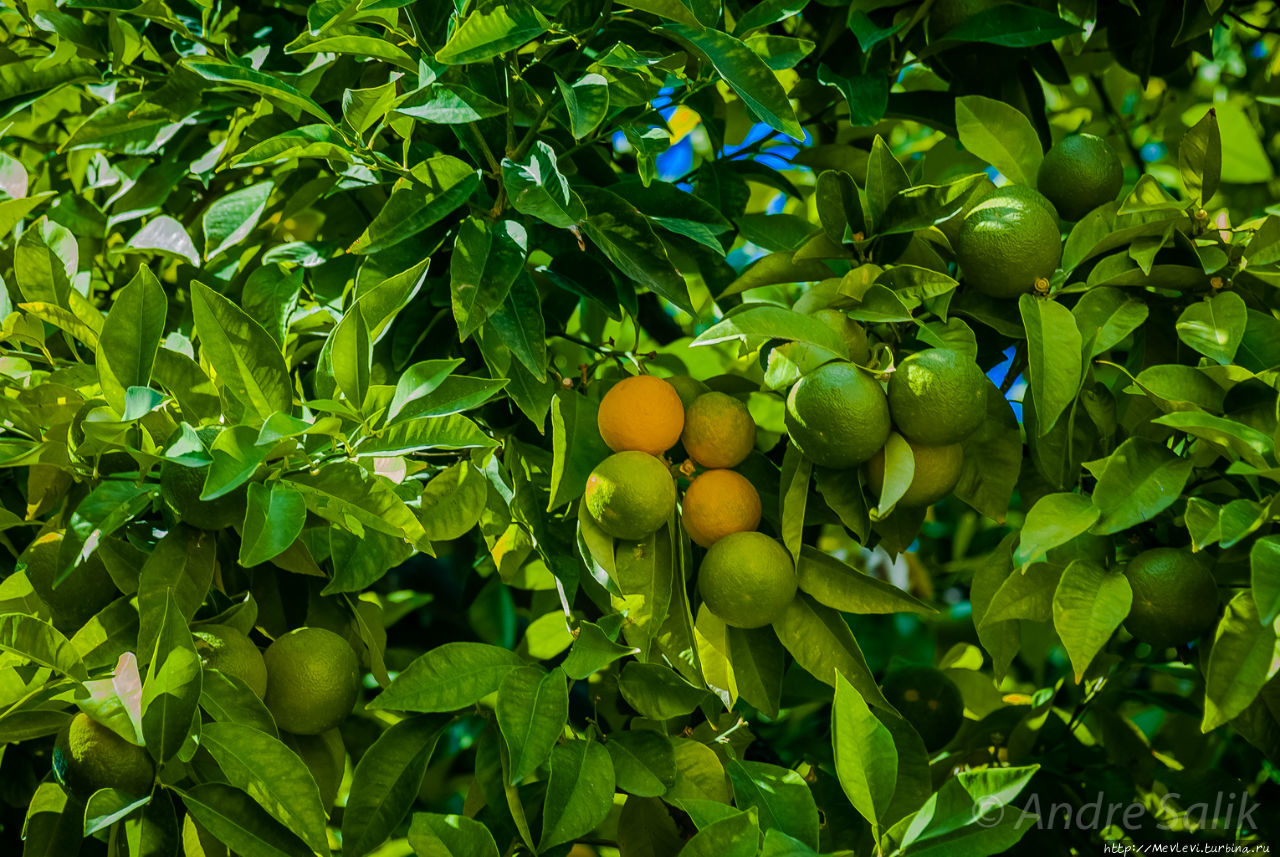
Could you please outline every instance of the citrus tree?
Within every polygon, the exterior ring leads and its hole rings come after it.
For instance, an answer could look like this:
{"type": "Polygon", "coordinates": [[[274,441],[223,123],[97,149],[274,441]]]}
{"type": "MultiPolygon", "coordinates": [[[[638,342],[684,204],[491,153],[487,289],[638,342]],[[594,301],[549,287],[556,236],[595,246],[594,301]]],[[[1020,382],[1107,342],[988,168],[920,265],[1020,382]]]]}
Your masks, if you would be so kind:
{"type": "Polygon", "coordinates": [[[995,0],[449,0],[14,0],[0,8],[0,832],[6,853],[41,855],[584,857],[1093,853],[1103,843],[1274,842],[1280,777],[1280,531],[1276,531],[1280,213],[1274,214],[1278,38],[1274,3],[1221,0],[1002,2],[995,0]]]}

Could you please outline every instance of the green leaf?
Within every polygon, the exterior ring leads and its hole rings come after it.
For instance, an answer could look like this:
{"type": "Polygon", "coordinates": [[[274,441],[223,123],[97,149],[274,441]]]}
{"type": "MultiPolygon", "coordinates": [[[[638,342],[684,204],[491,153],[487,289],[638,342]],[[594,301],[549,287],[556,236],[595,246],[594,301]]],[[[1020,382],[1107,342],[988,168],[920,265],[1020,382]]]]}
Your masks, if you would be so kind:
{"type": "Polygon", "coordinates": [[[1198,122],[1184,133],[1179,144],[1178,155],[1180,173],[1187,196],[1196,205],[1202,205],[1212,198],[1218,188],[1222,170],[1222,142],[1215,109],[1210,108],[1198,122]]]}
{"type": "Polygon", "coordinates": [[[1004,579],[992,597],[980,620],[980,628],[1003,622],[1020,619],[1046,623],[1051,621],[1054,594],[1063,572],[1062,567],[1045,563],[1035,563],[1022,572],[1014,572],[1004,579]]]}
{"type": "Polygon", "coordinates": [[[287,481],[302,490],[309,511],[346,529],[353,529],[355,525],[404,539],[411,544],[417,545],[426,542],[425,532],[418,519],[395,492],[393,484],[386,477],[368,474],[357,464],[346,462],[327,465],[316,473],[295,473],[287,476],[287,481]]]}
{"type": "Polygon", "coordinates": [[[877,234],[886,235],[907,233],[951,220],[956,216],[969,201],[976,190],[984,186],[985,174],[977,173],[943,185],[919,185],[901,189],[890,199],[877,226],[877,234]]]}
{"type": "Polygon", "coordinates": [[[817,849],[819,838],[819,815],[817,805],[808,784],[798,772],[766,763],[730,760],[727,768],[734,794],[735,805],[742,809],[756,809],[761,830],[778,830],[798,840],[813,849],[817,849]]]}
{"type": "Polygon", "coordinates": [[[904,853],[934,857],[950,857],[954,855],[990,855],[1004,853],[1014,845],[1033,827],[1038,816],[1025,816],[1021,809],[1009,812],[1005,809],[1025,788],[1040,766],[1032,765],[960,772],[945,782],[918,811],[896,823],[887,834],[900,844],[904,853]]]}
{"type": "Polygon", "coordinates": [[[1051,12],[1031,6],[1015,3],[1003,3],[998,6],[985,8],[968,17],[957,26],[945,33],[944,37],[949,40],[986,43],[1017,48],[1022,48],[1045,44],[1079,32],[1081,28],[1063,20],[1051,12]]]}
{"type": "MultiPolygon", "coordinates": [[[[342,104],[343,119],[357,134],[362,135],[371,127],[383,119],[394,103],[398,89],[396,82],[392,81],[378,86],[356,89],[348,89],[343,93],[342,104]]],[[[325,42],[335,42],[339,40],[322,40],[309,47],[319,50],[325,50],[320,45],[325,42]]],[[[386,47],[392,47],[386,42],[379,39],[370,39],[374,44],[386,47]]],[[[348,48],[353,46],[344,44],[342,48],[348,48]]],[[[358,51],[342,51],[352,53],[358,51]]],[[[396,53],[403,54],[396,49],[396,53]]]]}
{"type": "Polygon", "coordinates": [[[205,240],[205,260],[210,260],[244,240],[258,224],[274,188],[274,182],[266,181],[233,192],[216,200],[206,211],[201,221],[205,240]]]}
{"type": "Polygon", "coordinates": [[[0,649],[17,655],[38,665],[50,668],[77,680],[85,681],[89,678],[86,668],[75,648],[65,636],[46,622],[34,616],[17,613],[0,613],[0,649]]]}
{"type": "Polygon", "coordinates": [[[1085,292],[1072,310],[1085,347],[1085,357],[1090,360],[1118,345],[1145,322],[1150,312],[1146,303],[1130,297],[1122,290],[1110,287],[1098,287],[1085,292]]]}
{"type": "Polygon", "coordinates": [[[266,139],[250,147],[230,160],[229,166],[248,167],[290,159],[317,158],[349,162],[354,156],[338,129],[326,124],[311,124],[287,130],[266,139]]]}
{"type": "Polygon", "coordinates": [[[1209,655],[1205,678],[1205,701],[1202,731],[1206,733],[1230,721],[1242,713],[1254,700],[1262,688],[1280,669],[1280,658],[1277,654],[1277,634],[1273,623],[1263,623],[1251,593],[1243,590],[1232,598],[1218,626],[1209,655]]]}
{"type": "Polygon", "coordinates": [[[937,609],[921,601],[893,584],[878,579],[813,546],[805,545],[801,549],[797,572],[800,589],[813,597],[817,602],[845,613],[866,614],[916,613],[922,614],[937,613],[937,609]]]}
{"type": "Polygon", "coordinates": [[[542,310],[542,298],[528,271],[521,271],[517,276],[506,298],[488,319],[488,326],[499,338],[519,364],[525,368],[531,376],[540,381],[545,379],[548,360],[546,328],[542,310]]]}
{"type": "Polygon", "coordinates": [[[386,417],[389,422],[395,419],[407,405],[425,397],[437,389],[450,374],[464,361],[460,358],[429,360],[416,363],[406,368],[397,381],[395,392],[388,408],[386,417]]]}
{"type": "Polygon", "coordinates": [[[420,712],[447,712],[466,707],[498,690],[504,678],[513,670],[523,665],[521,658],[513,652],[495,646],[466,642],[454,642],[437,647],[414,659],[379,696],[369,703],[368,708],[420,712]]]}
{"type": "Polygon", "coordinates": [[[587,208],[588,217],[581,225],[584,232],[623,274],[692,315],[694,311],[690,301],[686,283],[672,264],[665,247],[655,234],[648,219],[624,199],[606,190],[583,187],[578,192],[587,208]]]}
{"type": "Polygon", "coordinates": [[[614,767],[617,788],[639,797],[654,797],[663,795],[675,782],[677,774],[675,751],[671,741],[666,735],[645,729],[610,732],[606,746],[614,767]]]}
{"type": "Polygon", "coordinates": [[[553,226],[565,228],[575,225],[586,217],[586,209],[578,195],[571,189],[567,180],[559,171],[554,150],[546,142],[538,141],[522,161],[517,162],[507,158],[502,161],[503,183],[512,206],[519,212],[538,218],[553,226]]]}
{"type": "Polygon", "coordinates": [[[474,216],[468,218],[459,229],[450,262],[450,273],[453,313],[458,326],[459,341],[465,340],[501,305],[524,264],[527,252],[527,232],[517,220],[505,220],[492,225],[474,216]]]}
{"type": "Polygon", "coordinates": [[[639,653],[638,648],[623,645],[615,642],[596,624],[585,621],[579,624],[578,633],[569,654],[560,665],[560,669],[574,680],[586,680],[593,674],[602,670],[612,663],[624,657],[639,653]]]}
{"type": "Polygon", "coordinates": [[[408,832],[408,842],[416,854],[437,857],[499,857],[499,851],[491,833],[482,823],[466,816],[425,813],[414,813],[408,832]]]}
{"type": "Polygon", "coordinates": [[[432,124],[463,124],[501,115],[505,112],[506,107],[461,84],[437,82],[417,91],[407,94],[395,108],[396,112],[432,124]]]}
{"type": "Polygon", "coordinates": [[[1086,532],[1097,522],[1101,513],[1088,496],[1076,493],[1055,493],[1042,496],[1027,513],[1021,532],[1016,557],[1018,564],[1026,565],[1042,559],[1047,551],[1064,544],[1086,532]]]}
{"type": "Polygon", "coordinates": [[[609,101],[609,92],[608,81],[603,75],[596,73],[588,73],[572,84],[567,83],[556,75],[557,88],[565,106],[569,121],[570,131],[576,140],[580,140],[591,134],[608,115],[609,101]]]}
{"type": "Polygon", "coordinates": [[[148,751],[157,761],[164,763],[174,756],[188,738],[198,706],[201,688],[202,666],[184,616],[171,590],[166,593],[165,607],[142,692],[142,729],[148,751]]]}
{"type": "Polygon", "coordinates": [[[203,671],[200,705],[212,720],[231,722],[254,728],[273,736],[279,735],[274,720],[263,702],[243,680],[225,674],[217,670],[207,668],[203,671]]]}
{"type": "Polygon", "coordinates": [[[369,389],[372,366],[372,341],[362,313],[354,305],[343,316],[333,330],[330,339],[326,344],[330,352],[333,378],[337,388],[357,411],[362,408],[369,389]]]}
{"type": "Polygon", "coordinates": [[[342,824],[343,854],[355,857],[370,853],[396,832],[416,801],[431,757],[440,736],[448,722],[447,718],[438,715],[411,717],[396,723],[381,733],[361,758],[353,773],[350,792],[342,824]]]}
{"type": "Polygon", "coordinates": [[[955,104],[955,118],[961,144],[966,150],[990,164],[1014,183],[1035,186],[1043,151],[1039,138],[1027,116],[1013,106],[982,96],[970,95],[957,98],[955,104]]]}
{"type": "Polygon", "coordinates": [[[141,567],[137,596],[139,620],[138,648],[144,657],[154,649],[163,625],[170,595],[174,599],[183,617],[190,621],[195,615],[207,594],[215,573],[216,553],[215,538],[210,534],[184,525],[170,530],[156,545],[141,567]]]}
{"type": "Polygon", "coordinates": [[[1253,543],[1250,552],[1251,580],[1251,589],[1258,614],[1264,624],[1273,624],[1280,613],[1280,536],[1270,535],[1259,539],[1253,543]]]}
{"type": "Polygon", "coordinates": [[[292,387],[287,366],[278,344],[261,326],[231,301],[196,280],[192,283],[191,296],[196,329],[202,347],[217,375],[217,382],[223,394],[241,405],[250,421],[258,426],[276,412],[289,412],[292,407],[292,387]]]}
{"type": "Polygon", "coordinates": [[[773,624],[773,628],[783,645],[803,668],[820,681],[834,688],[837,682],[837,676],[842,676],[853,685],[864,698],[879,708],[888,706],[847,623],[839,613],[812,601],[806,595],[798,594],[782,615],[773,624]]]}
{"type": "Polygon", "coordinates": [[[204,79],[227,88],[247,91],[296,111],[305,112],[328,124],[332,124],[332,120],[322,107],[313,100],[273,75],[242,65],[234,65],[210,58],[192,59],[183,59],[184,65],[204,79]]]}
{"type": "Polygon", "coordinates": [[[1119,532],[1153,518],[1177,500],[1193,469],[1192,462],[1178,457],[1164,446],[1142,438],[1128,438],[1102,463],[1092,500],[1103,515],[1092,530],[1101,534],[1119,532]]]}
{"type": "Polygon", "coordinates": [[[1177,336],[1189,347],[1222,365],[1232,364],[1244,336],[1248,319],[1245,301],[1235,292],[1223,291],[1206,300],[1191,304],[1181,313],[1176,324],[1177,336]]]}
{"type": "Polygon", "coordinates": [[[350,245],[349,252],[359,254],[376,253],[394,246],[430,227],[450,214],[470,198],[480,186],[480,174],[474,167],[455,157],[442,154],[427,159],[413,168],[412,179],[402,178],[396,182],[390,197],[357,240],[350,245]]]}
{"type": "Polygon", "coordinates": [[[1059,582],[1053,598],[1053,622],[1073,665],[1077,684],[1081,682],[1090,664],[1128,615],[1133,596],[1129,581],[1123,574],[1083,560],[1076,560],[1068,565],[1059,582]]]}
{"type": "Polygon", "coordinates": [[[547,760],[566,726],[569,710],[568,688],[565,674],[557,668],[548,672],[536,666],[525,666],[509,672],[499,686],[496,713],[497,722],[507,746],[510,760],[509,783],[516,786],[547,760]]]}
{"type": "Polygon", "coordinates": [[[737,339],[753,350],[771,339],[782,339],[807,343],[823,349],[832,359],[847,355],[847,346],[839,333],[819,320],[807,315],[772,305],[753,304],[746,306],[699,334],[691,344],[695,346],[716,344],[737,339]]]}
{"type": "Polygon", "coordinates": [[[673,670],[660,664],[629,661],[624,665],[618,680],[618,687],[623,697],[630,706],[652,720],[665,720],[689,714],[707,698],[707,692],[702,688],[693,686],[673,670]]]}
{"type": "Polygon", "coordinates": [[[911,181],[902,165],[882,137],[877,134],[873,141],[870,155],[868,159],[865,185],[866,217],[868,229],[873,233],[878,232],[883,218],[892,200],[903,190],[910,187],[911,181]]]}
{"type": "MultiPolygon", "coordinates": [[[[66,249],[68,236],[64,228],[42,218],[35,227],[25,230],[13,250],[13,274],[23,299],[28,302],[36,302],[65,307],[72,289],[67,262],[60,253],[66,249]]],[[[74,249],[74,239],[70,246],[74,249]]]]}
{"type": "Polygon", "coordinates": [[[836,770],[842,789],[852,805],[877,831],[894,794],[898,773],[898,754],[892,734],[870,709],[862,696],[843,676],[837,675],[831,719],[832,741],[836,770]]]}
{"type": "Polygon", "coordinates": [[[1019,298],[1019,309],[1027,335],[1027,374],[1036,408],[1037,423],[1041,435],[1047,434],[1076,396],[1081,384],[1082,367],[1081,362],[1082,340],[1073,315],[1066,307],[1056,301],[1037,298],[1028,294],[1019,298]]]}
{"type": "Polygon", "coordinates": [[[539,10],[524,0],[489,0],[480,5],[466,17],[453,33],[446,44],[434,56],[438,62],[457,65],[479,63],[519,47],[546,32],[551,25],[539,10]]]}
{"type": "Polygon", "coordinates": [[[596,465],[611,453],[599,435],[597,424],[597,404],[583,395],[573,390],[559,390],[556,394],[552,407],[552,441],[553,459],[550,488],[550,498],[547,511],[551,511],[582,496],[589,475],[596,465]]]}
{"type": "Polygon", "coordinates": [[[243,791],[225,783],[211,782],[197,785],[187,790],[175,790],[183,800],[184,806],[198,824],[236,853],[258,857],[313,857],[314,852],[293,833],[269,815],[243,791]]]}
{"type": "Polygon", "coordinates": [[[704,27],[690,7],[680,0],[619,0],[619,5],[650,13],[666,19],[687,25],[699,30],[704,27]]]}
{"type": "Polygon", "coordinates": [[[483,513],[488,494],[488,484],[481,472],[469,462],[459,461],[433,477],[423,489],[419,504],[422,523],[428,537],[433,541],[450,541],[461,537],[473,528],[483,513]]]}
{"type": "Polygon", "coordinates": [[[149,385],[158,349],[163,335],[168,306],[164,290],[148,268],[140,267],[130,283],[116,294],[110,310],[105,318],[99,338],[96,361],[99,381],[105,397],[116,412],[123,413],[126,393],[130,387],[145,387],[149,385]]]}
{"type": "Polygon", "coordinates": [[[201,730],[200,743],[215,760],[230,784],[248,794],[271,816],[300,837],[313,849],[322,854],[328,854],[328,846],[324,831],[327,822],[318,787],[304,761],[277,738],[252,727],[230,722],[213,722],[205,725],[201,730]]]}
{"type": "Polygon", "coordinates": [[[983,424],[963,442],[963,462],[961,475],[953,494],[982,514],[998,522],[1004,522],[1021,470],[1023,456],[1022,428],[1009,402],[992,381],[987,378],[987,417],[983,424]]]}
{"type": "Polygon", "coordinates": [[[289,548],[301,533],[306,519],[306,501],[297,489],[285,482],[275,481],[268,484],[252,483],[248,486],[246,514],[239,549],[239,563],[246,568],[271,560],[289,548]]]}
{"type": "Polygon", "coordinates": [[[857,127],[873,126],[884,119],[888,106],[892,80],[885,74],[874,70],[864,73],[847,75],[837,73],[823,63],[818,67],[817,78],[818,82],[838,89],[846,101],[850,125],[857,127]]]}
{"type": "MultiPolygon", "coordinates": [[[[438,385],[426,392],[421,391],[431,385],[425,385],[405,396],[395,412],[395,424],[402,424],[407,421],[427,417],[442,417],[474,409],[482,405],[508,385],[506,380],[470,376],[452,375],[441,380],[438,385]]],[[[397,407],[394,398],[391,406],[397,407]]]]}
{"type": "Polygon", "coordinates": [[[89,837],[130,815],[150,801],[150,794],[140,799],[113,788],[105,788],[94,792],[86,803],[84,815],[84,836],[89,837]]]}
{"type": "Polygon", "coordinates": [[[755,52],[738,39],[715,29],[701,29],[684,24],[670,24],[662,28],[691,45],[705,57],[754,114],[766,125],[797,140],[803,139],[805,135],[785,92],[774,73],[755,52]]]}
{"type": "Polygon", "coordinates": [[[551,771],[547,786],[542,817],[542,831],[538,850],[543,851],[560,844],[572,841],[588,833],[605,820],[613,804],[615,782],[612,761],[604,746],[594,741],[573,740],[556,746],[551,757],[551,771]]]}
{"type": "Polygon", "coordinates": [[[734,813],[703,828],[691,838],[680,852],[681,857],[754,857],[760,848],[760,834],[756,813],[747,811],[734,813]]]}

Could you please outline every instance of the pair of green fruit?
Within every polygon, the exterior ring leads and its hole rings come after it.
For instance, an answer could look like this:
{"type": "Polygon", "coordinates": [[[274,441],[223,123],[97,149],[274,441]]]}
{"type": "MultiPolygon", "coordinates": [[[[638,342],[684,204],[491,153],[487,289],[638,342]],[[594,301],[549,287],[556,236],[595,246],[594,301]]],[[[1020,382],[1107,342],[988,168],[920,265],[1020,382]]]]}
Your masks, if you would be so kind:
{"type": "Polygon", "coordinates": [[[986,420],[988,383],[981,369],[965,354],[951,349],[931,348],[903,358],[889,378],[887,393],[870,373],[850,363],[828,363],[798,381],[788,393],[784,421],[793,444],[816,465],[836,469],[849,469],[871,461],[868,474],[874,492],[882,493],[886,467],[884,448],[893,427],[909,442],[915,463],[914,479],[899,503],[905,506],[929,505],[945,496],[957,485],[963,460],[961,444],[986,420]]]}

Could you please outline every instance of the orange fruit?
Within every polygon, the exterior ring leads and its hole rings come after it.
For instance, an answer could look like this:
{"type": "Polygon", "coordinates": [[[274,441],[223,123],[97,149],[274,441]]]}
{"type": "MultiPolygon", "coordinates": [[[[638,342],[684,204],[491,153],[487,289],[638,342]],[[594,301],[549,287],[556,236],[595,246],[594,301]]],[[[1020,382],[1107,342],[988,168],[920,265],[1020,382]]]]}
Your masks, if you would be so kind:
{"type": "Polygon", "coordinates": [[[746,405],[741,401],[724,393],[710,392],[698,397],[687,410],[681,441],[690,458],[703,467],[717,469],[733,467],[742,462],[755,446],[756,426],[746,405]]]}
{"type": "Polygon", "coordinates": [[[605,443],[613,451],[641,451],[659,457],[678,441],[684,426],[684,410],[679,394],[671,384],[662,379],[647,375],[638,375],[626,378],[614,385],[603,397],[598,410],[598,428],[605,443]]]}
{"type": "Polygon", "coordinates": [[[691,539],[701,547],[709,547],[718,540],[733,533],[755,530],[761,520],[762,507],[758,492],[746,478],[732,470],[718,469],[704,472],[695,479],[685,493],[682,505],[682,522],[691,539]]]}

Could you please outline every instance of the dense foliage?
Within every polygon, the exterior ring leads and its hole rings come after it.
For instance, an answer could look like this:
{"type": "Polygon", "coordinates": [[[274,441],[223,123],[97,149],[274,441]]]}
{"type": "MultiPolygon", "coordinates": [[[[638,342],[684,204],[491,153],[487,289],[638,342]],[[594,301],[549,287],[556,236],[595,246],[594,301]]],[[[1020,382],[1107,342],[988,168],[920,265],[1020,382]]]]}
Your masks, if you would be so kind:
{"type": "MultiPolygon", "coordinates": [[[[712,855],[1093,853],[1102,841],[1274,841],[1276,814],[1239,812],[1280,794],[1280,533],[1277,529],[1280,207],[1272,214],[1280,125],[1275,4],[1221,0],[1140,2],[565,0],[14,0],[0,8],[0,333],[0,837],[5,853],[195,855],[191,827],[243,857],[274,855],[712,855]],[[635,373],[693,377],[746,402],[759,431],[741,467],[763,500],[763,524],[797,562],[801,592],[772,627],[730,628],[702,606],[694,581],[702,552],[675,521],[639,542],[614,542],[581,509],[586,478],[606,454],[596,408],[610,381],[635,373]],[[783,398],[797,379],[849,350],[837,332],[810,313],[834,307],[867,332],[866,366],[884,381],[907,354],[933,345],[961,351],[990,375],[987,420],[966,441],[955,495],[931,507],[880,509],[861,471],[815,468],[787,438],[783,398]],[[1059,268],[1012,299],[968,288],[953,247],[964,213],[997,182],[1033,186],[1049,146],[1077,130],[1106,138],[1125,167],[1121,195],[1068,223],[1059,268]],[[331,756],[278,727],[280,705],[205,656],[214,626],[231,626],[263,646],[301,627],[331,630],[356,649],[363,690],[331,756]],[[1189,644],[1155,649],[1121,628],[1136,597],[1124,564],[1153,546],[1185,548],[1211,569],[1221,605],[1185,594],[1174,613],[1208,608],[1214,626],[1189,644]],[[965,724],[937,750],[880,690],[886,673],[906,665],[939,667],[962,692],[965,724]],[[111,747],[152,790],[80,789],[64,762],[89,745],[111,747]]],[[[889,445],[884,485],[911,465],[889,445]]]]}

